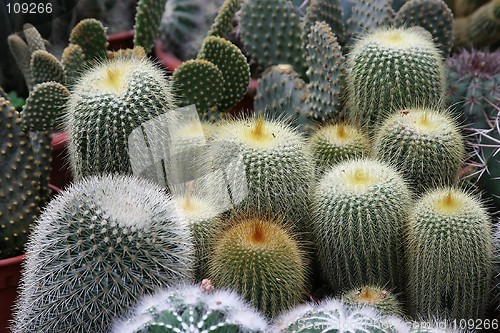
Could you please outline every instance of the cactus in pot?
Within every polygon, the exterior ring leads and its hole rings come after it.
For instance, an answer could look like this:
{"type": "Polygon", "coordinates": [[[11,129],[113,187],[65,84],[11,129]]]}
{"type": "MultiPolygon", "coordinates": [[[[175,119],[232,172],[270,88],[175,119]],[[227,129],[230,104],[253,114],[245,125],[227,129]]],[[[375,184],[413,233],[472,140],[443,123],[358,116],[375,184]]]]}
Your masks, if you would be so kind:
{"type": "Polygon", "coordinates": [[[184,218],[164,190],[148,181],[128,176],[113,176],[109,175],[86,178],[76,183],[49,203],[41,215],[29,243],[21,283],[21,293],[17,303],[13,324],[13,332],[108,332],[114,318],[121,315],[143,295],[151,293],[157,288],[191,281],[194,261],[193,244],[184,218]]]}

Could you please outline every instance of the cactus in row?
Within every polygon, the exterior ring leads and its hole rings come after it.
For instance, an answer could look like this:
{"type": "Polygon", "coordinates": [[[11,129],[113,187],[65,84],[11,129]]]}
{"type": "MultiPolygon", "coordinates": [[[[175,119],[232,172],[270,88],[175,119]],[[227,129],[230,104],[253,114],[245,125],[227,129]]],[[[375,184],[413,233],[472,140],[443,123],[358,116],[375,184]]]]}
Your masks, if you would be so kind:
{"type": "Polygon", "coordinates": [[[370,307],[352,307],[347,305],[336,299],[327,299],[316,305],[305,304],[283,314],[279,317],[271,328],[271,333],[301,333],[324,332],[332,333],[349,332],[386,333],[398,333],[407,332],[409,329],[403,320],[395,316],[387,316],[379,314],[377,311],[370,307]]]}
{"type": "Polygon", "coordinates": [[[21,116],[11,105],[0,87],[0,104],[0,135],[3,139],[0,144],[0,154],[1,158],[0,169],[0,228],[1,232],[0,245],[0,259],[16,256],[23,253],[25,244],[28,238],[29,232],[42,207],[48,199],[48,188],[50,169],[51,153],[50,136],[46,133],[29,133],[21,130],[21,116]]]}
{"type": "Polygon", "coordinates": [[[455,47],[469,47],[482,48],[496,43],[500,41],[500,0],[491,0],[467,16],[458,18],[454,21],[455,39],[455,47]]]}
{"type": "Polygon", "coordinates": [[[484,318],[489,299],[491,281],[493,253],[492,234],[489,217],[483,205],[474,197],[458,189],[446,187],[428,192],[417,201],[410,214],[406,235],[405,251],[407,255],[408,298],[411,304],[411,311],[413,316],[429,319],[435,317],[451,320],[465,318],[484,318]]]}
{"type": "Polygon", "coordinates": [[[403,312],[402,305],[394,294],[382,288],[375,285],[365,285],[359,288],[355,288],[347,292],[342,295],[342,302],[349,306],[356,307],[369,306],[373,308],[383,315],[389,315],[403,317],[403,312]]]}
{"type": "Polygon", "coordinates": [[[224,165],[238,153],[242,156],[244,169],[246,176],[246,181],[243,185],[247,188],[248,194],[238,206],[242,211],[251,210],[266,214],[272,212],[280,212],[286,221],[290,221],[296,230],[306,231],[308,204],[307,200],[313,175],[313,165],[310,153],[307,148],[306,139],[282,121],[267,119],[263,117],[249,117],[251,118],[221,123],[218,127],[211,144],[215,149],[214,155],[218,165],[224,165]],[[235,149],[226,149],[227,144],[234,145],[235,149]]]}
{"type": "Polygon", "coordinates": [[[123,315],[142,295],[151,293],[157,288],[191,281],[193,272],[193,244],[184,218],[176,208],[171,198],[159,187],[147,181],[127,176],[99,176],[85,179],[76,183],[49,203],[41,215],[30,239],[21,282],[21,293],[17,303],[13,324],[13,332],[108,332],[114,318],[123,315]]]}
{"type": "Polygon", "coordinates": [[[429,33],[415,28],[380,29],[379,30],[362,38],[353,46],[348,62],[351,71],[347,78],[351,119],[372,131],[388,116],[401,109],[415,107],[435,107],[440,105],[446,87],[444,65],[438,50],[432,41],[429,33]]]}
{"type": "Polygon", "coordinates": [[[111,332],[118,333],[151,333],[184,332],[189,333],[202,332],[225,333],[264,333],[267,327],[267,321],[245,302],[235,292],[224,290],[212,291],[208,283],[202,283],[202,287],[189,285],[159,290],[153,295],[142,298],[128,319],[123,319],[114,324],[111,332]]]}
{"type": "Polygon", "coordinates": [[[420,194],[430,189],[441,186],[452,186],[458,178],[458,173],[465,159],[465,150],[462,136],[455,122],[446,112],[432,109],[420,109],[412,108],[403,110],[386,119],[377,131],[375,136],[374,151],[378,158],[392,162],[408,181],[414,193],[420,194]]]}
{"type": "Polygon", "coordinates": [[[305,287],[306,271],[306,264],[304,255],[292,233],[275,219],[257,215],[253,216],[247,214],[234,218],[229,223],[230,227],[217,238],[214,250],[210,258],[209,276],[216,287],[231,288],[239,293],[266,316],[271,318],[296,305],[302,300],[302,293],[305,287]]]}
{"type": "Polygon", "coordinates": [[[163,114],[168,115],[175,107],[171,83],[160,69],[148,59],[126,58],[121,58],[113,61],[106,61],[85,73],[74,88],[68,100],[64,120],[69,135],[69,155],[71,167],[76,180],[85,176],[106,173],[117,173],[126,174],[132,172],[128,150],[129,144],[129,136],[133,130],[145,122],[163,114]]]}
{"type": "Polygon", "coordinates": [[[437,45],[443,58],[447,58],[451,51],[454,43],[453,22],[453,13],[444,0],[412,0],[406,2],[398,11],[395,18],[395,24],[398,26],[419,26],[425,29],[432,34],[434,41],[437,45]]]}
{"type": "Polygon", "coordinates": [[[393,25],[395,13],[391,6],[391,0],[376,0],[374,1],[360,0],[355,2],[351,10],[351,14],[347,22],[347,28],[350,38],[372,32],[385,26],[393,25]]]}
{"type": "Polygon", "coordinates": [[[153,46],[158,33],[158,28],[160,24],[163,11],[164,11],[166,0],[139,0],[136,8],[135,23],[134,27],[135,33],[133,42],[135,46],[143,47],[148,53],[153,46]]]}
{"type": "Polygon", "coordinates": [[[403,228],[408,215],[408,209],[412,202],[409,190],[401,175],[393,168],[385,163],[365,158],[345,161],[335,165],[323,175],[314,191],[313,200],[313,216],[312,227],[318,250],[322,273],[331,288],[338,293],[366,284],[375,284],[385,286],[400,293],[403,289],[403,267],[402,246],[403,228]]]}

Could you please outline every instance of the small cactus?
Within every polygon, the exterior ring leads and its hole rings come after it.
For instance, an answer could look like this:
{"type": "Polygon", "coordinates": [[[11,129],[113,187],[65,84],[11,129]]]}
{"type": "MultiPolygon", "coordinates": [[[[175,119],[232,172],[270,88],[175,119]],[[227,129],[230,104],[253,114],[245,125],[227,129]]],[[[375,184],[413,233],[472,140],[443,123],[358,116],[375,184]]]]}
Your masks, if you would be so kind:
{"type": "Polygon", "coordinates": [[[239,333],[264,333],[267,327],[267,321],[252,308],[245,303],[237,293],[225,290],[212,291],[213,286],[206,291],[207,281],[205,280],[201,287],[188,285],[159,290],[155,294],[141,299],[130,318],[119,321],[113,325],[112,333],[162,333],[173,332],[194,333],[203,332],[226,333],[232,332],[239,333]]]}
{"type": "Polygon", "coordinates": [[[160,24],[163,11],[164,11],[166,0],[139,0],[137,6],[136,10],[134,30],[135,30],[134,39],[134,46],[140,46],[147,52],[149,52],[153,46],[158,34],[158,28],[160,24]]]}
{"type": "Polygon", "coordinates": [[[369,306],[375,308],[380,313],[384,315],[390,315],[403,317],[403,312],[401,304],[393,293],[374,285],[366,285],[359,288],[355,288],[347,292],[342,295],[342,300],[346,305],[353,306],[369,306]]]}
{"type": "Polygon", "coordinates": [[[161,188],[147,181],[127,176],[100,176],[85,179],[74,184],[48,204],[41,215],[30,239],[21,282],[21,293],[16,308],[13,332],[79,332],[107,332],[114,318],[123,315],[142,295],[151,293],[157,288],[190,281],[193,273],[193,244],[184,219],[179,213],[171,199],[161,188]]]}

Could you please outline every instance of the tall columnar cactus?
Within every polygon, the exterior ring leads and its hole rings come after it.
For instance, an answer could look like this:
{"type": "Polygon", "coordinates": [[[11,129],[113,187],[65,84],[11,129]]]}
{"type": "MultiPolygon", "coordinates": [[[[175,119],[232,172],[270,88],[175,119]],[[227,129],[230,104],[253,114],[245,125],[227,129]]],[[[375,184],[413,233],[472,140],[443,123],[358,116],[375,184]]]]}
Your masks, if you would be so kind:
{"type": "Polygon", "coordinates": [[[210,258],[210,278],[216,287],[230,288],[238,292],[254,306],[267,316],[272,317],[298,304],[302,299],[302,293],[305,287],[306,269],[305,259],[298,243],[287,229],[274,220],[269,218],[246,216],[242,216],[229,223],[232,225],[217,238],[215,248],[210,258]]]}
{"type": "Polygon", "coordinates": [[[23,253],[25,244],[28,239],[28,235],[33,223],[38,216],[41,207],[47,200],[51,154],[50,136],[46,133],[33,133],[23,132],[21,128],[21,116],[4,97],[0,97],[0,147],[0,259],[15,256],[23,253]]]}
{"type": "Polygon", "coordinates": [[[455,47],[469,47],[482,48],[497,43],[500,39],[500,0],[491,0],[467,16],[458,18],[454,21],[455,39],[455,47]]]}
{"type": "Polygon", "coordinates": [[[454,40],[453,27],[453,13],[444,0],[409,0],[398,11],[395,18],[395,24],[399,26],[419,26],[426,29],[432,34],[434,42],[438,45],[442,57],[446,60],[452,49],[454,40]]]}
{"type": "Polygon", "coordinates": [[[225,333],[233,332],[238,333],[264,333],[267,327],[267,323],[265,319],[245,302],[241,298],[237,293],[225,290],[212,291],[203,289],[207,285],[202,283],[202,287],[187,285],[157,291],[154,295],[145,297],[134,307],[134,312],[128,320],[121,320],[113,325],[112,333],[154,333],[182,332],[191,333],[202,332],[225,333]]]}
{"type": "Polygon", "coordinates": [[[275,324],[271,329],[271,333],[300,333],[323,332],[333,333],[348,332],[385,333],[403,333],[409,330],[408,326],[399,318],[395,316],[385,316],[380,314],[374,309],[370,307],[354,307],[348,306],[336,299],[327,299],[316,305],[308,304],[303,305],[283,314],[277,319],[275,324]]]}
{"type": "Polygon", "coordinates": [[[403,290],[403,268],[402,245],[403,229],[411,203],[410,192],[400,174],[384,163],[369,159],[346,160],[334,166],[322,177],[314,191],[313,200],[313,218],[312,227],[318,250],[318,257],[325,280],[335,292],[339,293],[366,284],[375,284],[385,286],[398,293],[403,290]]]}
{"type": "Polygon", "coordinates": [[[74,175],[77,179],[87,175],[106,173],[131,173],[131,167],[128,152],[128,142],[130,133],[145,122],[157,116],[167,113],[175,108],[174,99],[170,82],[158,68],[150,61],[146,59],[128,58],[121,58],[111,61],[106,61],[86,73],[78,82],[71,94],[66,108],[65,121],[70,136],[69,141],[69,152],[70,162],[74,175]]]}
{"type": "Polygon", "coordinates": [[[411,108],[397,113],[388,118],[376,132],[374,150],[376,156],[383,160],[391,161],[400,172],[405,176],[415,193],[422,193],[432,188],[454,184],[458,177],[458,173],[465,159],[465,150],[462,136],[454,120],[444,111],[429,109],[415,109],[411,108]]]}
{"type": "Polygon", "coordinates": [[[146,52],[149,52],[153,46],[158,33],[158,29],[165,6],[166,0],[139,0],[136,10],[134,30],[135,30],[134,39],[134,46],[142,46],[146,52]]]}
{"type": "Polygon", "coordinates": [[[451,320],[463,318],[484,318],[490,294],[493,255],[492,234],[489,217],[483,205],[473,196],[453,188],[439,188],[424,195],[416,204],[411,213],[407,229],[406,241],[408,290],[408,295],[412,308],[412,315],[428,318],[437,317],[451,320]]]}
{"type": "Polygon", "coordinates": [[[357,127],[344,123],[338,123],[336,124],[326,125],[314,132],[309,141],[309,146],[312,152],[315,164],[318,172],[322,173],[328,170],[334,165],[348,159],[368,156],[371,150],[371,145],[367,135],[357,127]]]}
{"type": "Polygon", "coordinates": [[[433,107],[438,106],[443,98],[446,84],[445,79],[444,65],[438,50],[431,39],[430,34],[421,29],[413,28],[388,28],[382,30],[378,30],[360,39],[353,47],[348,60],[349,67],[352,69],[348,76],[349,96],[352,118],[367,127],[372,129],[382,122],[385,117],[402,108],[419,107],[433,107]]]}
{"type": "Polygon", "coordinates": [[[245,210],[251,210],[263,213],[278,212],[284,215],[286,221],[294,225],[295,229],[304,231],[308,213],[308,197],[313,175],[313,164],[311,156],[307,148],[305,138],[281,121],[275,120],[267,120],[262,117],[253,117],[247,119],[228,121],[219,125],[213,136],[211,143],[216,152],[215,157],[219,165],[225,165],[225,161],[241,155],[246,176],[246,180],[235,180],[244,183],[248,193],[238,208],[245,210]],[[225,149],[229,145],[235,149],[225,149]]]}
{"type": "Polygon", "coordinates": [[[40,217],[29,243],[21,284],[21,293],[16,308],[13,332],[108,332],[113,319],[122,315],[143,295],[151,293],[157,288],[190,281],[193,267],[193,244],[184,219],[163,189],[147,181],[127,176],[100,176],[85,179],[74,184],[67,190],[50,202],[40,217]]]}
{"type": "Polygon", "coordinates": [[[254,58],[258,64],[264,68],[274,65],[283,64],[290,64],[296,72],[304,76],[306,69],[305,62],[305,54],[303,50],[304,43],[301,37],[302,31],[301,24],[301,20],[299,15],[291,2],[287,0],[249,0],[244,2],[241,9],[240,26],[241,39],[250,56],[254,58]]]}
{"type": "Polygon", "coordinates": [[[361,287],[352,289],[342,295],[342,301],[347,305],[356,307],[357,306],[369,306],[375,308],[380,313],[384,315],[390,315],[402,317],[403,313],[402,305],[394,294],[380,287],[373,285],[366,285],[361,287]]]}

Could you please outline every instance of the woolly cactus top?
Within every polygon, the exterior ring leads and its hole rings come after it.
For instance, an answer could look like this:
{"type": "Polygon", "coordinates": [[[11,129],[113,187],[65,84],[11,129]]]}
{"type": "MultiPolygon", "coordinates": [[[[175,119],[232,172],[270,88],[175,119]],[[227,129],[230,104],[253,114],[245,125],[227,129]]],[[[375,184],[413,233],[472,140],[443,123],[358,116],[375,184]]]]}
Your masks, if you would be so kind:
{"type": "Polygon", "coordinates": [[[128,320],[123,320],[115,325],[112,332],[117,333],[163,332],[187,332],[191,333],[206,332],[233,332],[238,333],[263,332],[267,326],[265,319],[243,301],[235,292],[224,290],[206,291],[199,287],[190,285],[186,286],[178,286],[174,288],[160,290],[155,294],[144,298],[139,302],[134,311],[134,316],[128,320]]]}

